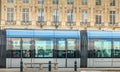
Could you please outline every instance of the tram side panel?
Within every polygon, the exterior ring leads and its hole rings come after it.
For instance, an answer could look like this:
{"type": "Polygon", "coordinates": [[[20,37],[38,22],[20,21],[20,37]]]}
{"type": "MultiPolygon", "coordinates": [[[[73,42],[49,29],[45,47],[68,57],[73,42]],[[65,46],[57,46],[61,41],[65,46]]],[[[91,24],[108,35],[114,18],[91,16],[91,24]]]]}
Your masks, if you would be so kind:
{"type": "Polygon", "coordinates": [[[4,44],[6,44],[5,40],[6,42],[5,37],[5,31],[1,30],[0,31],[0,68],[5,68],[6,66],[6,45],[4,44]]]}
{"type": "Polygon", "coordinates": [[[120,50],[120,32],[118,31],[88,31],[88,39],[89,37],[88,42],[89,40],[88,45],[88,63],[87,67],[101,67],[99,68],[104,67],[104,68],[107,67],[120,67],[120,62],[119,64],[120,58],[119,60],[120,54],[119,56],[120,50]]]}

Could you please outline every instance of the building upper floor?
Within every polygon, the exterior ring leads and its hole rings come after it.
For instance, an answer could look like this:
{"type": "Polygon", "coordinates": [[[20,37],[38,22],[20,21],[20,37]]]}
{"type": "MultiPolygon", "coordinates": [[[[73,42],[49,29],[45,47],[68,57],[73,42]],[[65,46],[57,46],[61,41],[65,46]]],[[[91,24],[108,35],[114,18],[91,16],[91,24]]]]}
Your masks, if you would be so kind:
{"type": "MultiPolygon", "coordinates": [[[[120,19],[120,0],[1,0],[1,25],[7,26],[10,27],[9,25],[15,25],[19,26],[24,27],[23,25],[25,25],[25,27],[32,26],[37,26],[39,25],[41,27],[46,26],[52,27],[52,26],[56,28],[60,27],[63,28],[72,28],[70,27],[77,29],[82,28],[95,27],[99,28],[104,27],[119,27],[120,22],[119,17],[120,19]]],[[[47,28],[49,27],[45,27],[47,28]]]]}

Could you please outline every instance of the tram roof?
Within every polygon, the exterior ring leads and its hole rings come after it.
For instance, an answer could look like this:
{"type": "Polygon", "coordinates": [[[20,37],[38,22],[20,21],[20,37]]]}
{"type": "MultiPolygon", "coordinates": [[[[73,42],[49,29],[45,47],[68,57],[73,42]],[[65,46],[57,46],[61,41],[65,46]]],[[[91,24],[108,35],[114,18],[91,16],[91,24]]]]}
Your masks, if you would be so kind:
{"type": "Polygon", "coordinates": [[[30,37],[37,38],[79,38],[80,36],[80,32],[76,30],[71,31],[73,30],[20,30],[16,29],[18,30],[6,29],[6,36],[9,37],[16,37],[20,38],[18,37],[25,38],[32,38],[30,37]]]}
{"type": "Polygon", "coordinates": [[[87,31],[88,38],[120,38],[120,31],[108,31],[96,30],[90,30],[92,31],[87,31]]]}

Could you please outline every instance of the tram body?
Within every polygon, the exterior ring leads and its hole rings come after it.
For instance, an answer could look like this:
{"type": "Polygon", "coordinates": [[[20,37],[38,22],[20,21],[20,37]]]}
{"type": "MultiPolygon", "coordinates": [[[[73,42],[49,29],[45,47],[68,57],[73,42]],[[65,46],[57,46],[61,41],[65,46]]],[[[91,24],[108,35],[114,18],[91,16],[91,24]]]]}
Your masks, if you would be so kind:
{"type": "MultiPolygon", "coordinates": [[[[20,67],[20,62],[22,59],[23,63],[28,62],[49,62],[49,61],[58,63],[58,67],[68,68],[69,67],[74,67],[74,62],[77,61],[77,67],[86,68],[92,68],[96,67],[103,68],[107,68],[120,67],[120,31],[109,31],[91,30],[80,30],[82,31],[74,30],[30,30],[12,29],[6,29],[5,32],[5,41],[6,41],[1,50],[4,50],[1,54],[6,56],[3,56],[3,58],[0,58],[1,61],[3,61],[3,63],[0,63],[0,66],[9,67],[20,67]]],[[[29,67],[37,67],[39,66],[31,65],[29,67]]],[[[48,67],[46,64],[44,67],[48,67]]]]}
{"type": "Polygon", "coordinates": [[[102,67],[102,68],[106,67],[110,68],[110,67],[114,68],[118,67],[116,68],[120,67],[120,31],[87,31],[88,37],[88,56],[87,67],[102,67]]]}
{"type": "MultiPolygon", "coordinates": [[[[6,63],[6,67],[20,67],[20,62],[22,57],[23,64],[25,62],[47,62],[51,61],[52,62],[56,62],[58,63],[58,67],[74,67],[74,61],[77,61],[79,67],[80,65],[80,57],[79,53],[80,49],[80,35],[79,31],[73,31],[55,30],[8,30],[6,31],[7,37],[7,50],[6,48],[8,55],[7,53],[6,63]]],[[[29,66],[31,67],[34,65],[29,66]]],[[[44,66],[47,67],[49,66],[44,66]]]]}

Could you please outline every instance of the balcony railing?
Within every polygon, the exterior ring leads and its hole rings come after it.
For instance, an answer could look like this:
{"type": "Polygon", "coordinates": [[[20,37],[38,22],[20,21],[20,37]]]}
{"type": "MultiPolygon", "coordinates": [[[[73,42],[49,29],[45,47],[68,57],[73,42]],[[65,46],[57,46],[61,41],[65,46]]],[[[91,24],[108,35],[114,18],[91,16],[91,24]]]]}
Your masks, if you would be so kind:
{"type": "Polygon", "coordinates": [[[53,21],[52,24],[54,26],[57,28],[61,25],[61,22],[57,21],[53,21]]]}
{"type": "Polygon", "coordinates": [[[15,25],[16,23],[16,21],[5,21],[5,24],[10,25],[15,25]]]}
{"type": "Polygon", "coordinates": [[[66,25],[69,26],[75,26],[76,24],[76,22],[66,22],[66,25]]]}
{"type": "Polygon", "coordinates": [[[109,22],[109,26],[118,26],[118,23],[113,23],[109,22]]]}
{"type": "Polygon", "coordinates": [[[90,22],[80,22],[80,25],[86,27],[90,26],[90,22]]]}
{"type": "Polygon", "coordinates": [[[104,22],[98,23],[95,22],[95,26],[99,27],[103,27],[104,26],[104,22]]]}
{"type": "Polygon", "coordinates": [[[38,26],[42,27],[48,23],[45,21],[38,21],[36,22],[38,26]]]}
{"type": "Polygon", "coordinates": [[[31,21],[21,21],[21,24],[24,25],[30,25],[31,23],[31,21]]]}

